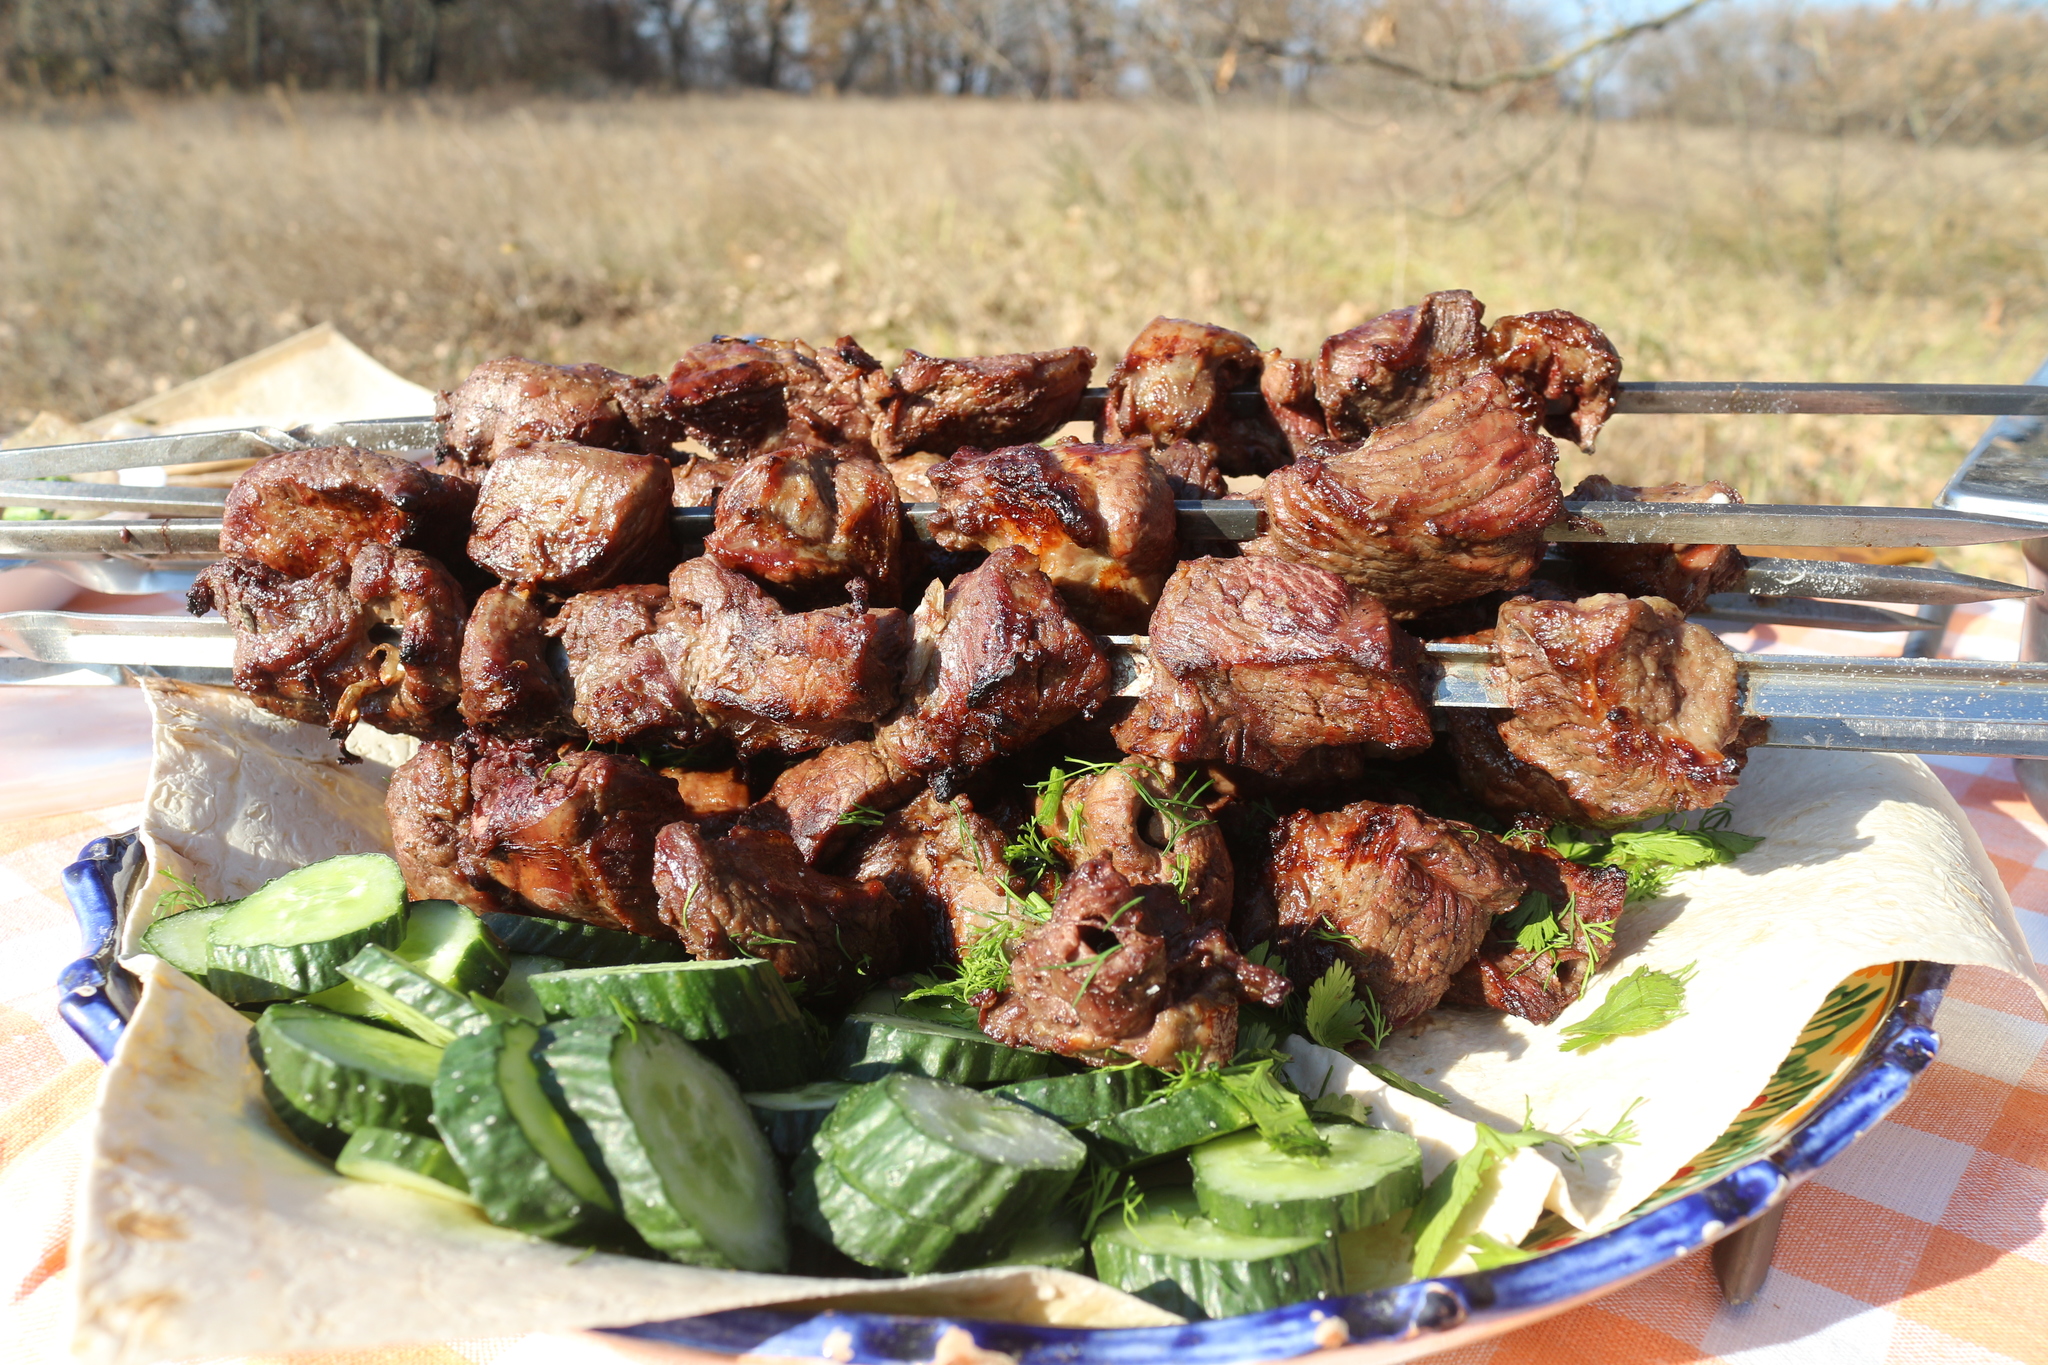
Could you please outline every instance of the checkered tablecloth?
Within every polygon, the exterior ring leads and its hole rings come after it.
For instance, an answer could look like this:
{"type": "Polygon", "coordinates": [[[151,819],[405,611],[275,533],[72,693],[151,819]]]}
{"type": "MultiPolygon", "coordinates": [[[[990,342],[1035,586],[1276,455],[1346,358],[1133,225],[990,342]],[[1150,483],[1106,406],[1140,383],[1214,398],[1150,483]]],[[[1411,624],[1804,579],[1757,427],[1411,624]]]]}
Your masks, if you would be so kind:
{"type": "MultiPolygon", "coordinates": [[[[2026,987],[1987,968],[1960,969],[1938,1018],[1941,1054],[1891,1117],[1794,1195],[1762,1295],[1741,1309],[1725,1308],[1701,1255],[1582,1308],[1491,1342],[1430,1358],[1434,1365],[1651,1365],[1663,1362],[2048,1362],[2048,1025],[2026,987]]],[[[59,872],[92,837],[136,824],[142,781],[136,735],[147,730],[136,694],[98,696],[93,736],[64,742],[75,770],[96,773],[97,789],[54,770],[39,782],[29,762],[54,762],[55,748],[37,749],[78,695],[17,688],[0,695],[0,741],[6,741],[14,810],[35,810],[36,791],[47,792],[47,811],[0,819],[0,1293],[0,1365],[64,1359],[67,1239],[85,1126],[100,1066],[57,1017],[54,978],[78,947],[59,872]]],[[[1964,807],[2008,886],[2037,961],[2048,961],[2048,828],[2027,803],[2004,760],[1931,760],[1964,807]]],[[[651,1349],[590,1335],[458,1342],[348,1355],[351,1365],[611,1365],[651,1349]]],[[[2013,658],[2019,612],[2006,605],[1959,612],[1942,653],[1952,657],[2013,658]]],[[[1729,640],[1738,649],[1877,654],[1897,651],[1899,637],[1765,630],[1729,640]]]]}

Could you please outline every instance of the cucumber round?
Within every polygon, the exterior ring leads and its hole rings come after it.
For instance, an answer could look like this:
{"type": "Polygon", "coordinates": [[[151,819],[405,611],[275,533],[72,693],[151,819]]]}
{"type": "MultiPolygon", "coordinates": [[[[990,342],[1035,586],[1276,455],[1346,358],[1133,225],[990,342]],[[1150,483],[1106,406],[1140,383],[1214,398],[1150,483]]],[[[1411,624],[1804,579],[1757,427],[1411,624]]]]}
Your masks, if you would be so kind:
{"type": "Polygon", "coordinates": [[[208,984],[213,993],[234,1005],[302,997],[342,983],[341,965],[370,943],[395,948],[405,934],[404,882],[396,861],[382,853],[334,857],[282,875],[246,897],[210,926],[208,984]]]}
{"type": "Polygon", "coordinates": [[[1191,1190],[1177,1189],[1149,1192],[1137,1217],[1128,1224],[1119,1218],[1107,1218],[1090,1245],[1097,1279],[1189,1318],[1229,1317],[1340,1294],[1343,1276],[1335,1240],[1324,1236],[1280,1238],[1225,1231],[1203,1216],[1191,1190]]]}
{"type": "Polygon", "coordinates": [[[556,957],[572,963],[607,965],[688,960],[689,954],[682,944],[577,922],[492,910],[479,918],[507,953],[556,957]]]}
{"type": "Polygon", "coordinates": [[[955,1084],[907,1073],[897,1073],[850,1093],[822,1124],[813,1145],[846,1180],[870,1198],[912,1221],[950,1226],[965,1234],[977,1234],[1060,1203],[1085,1160],[1088,1150],[1058,1124],[1026,1108],[955,1084]]]}
{"type": "Polygon", "coordinates": [[[388,1019],[432,1046],[444,1047],[456,1037],[478,1031],[493,1022],[493,1016],[469,998],[437,980],[389,949],[373,944],[362,949],[341,968],[343,974],[377,1010],[377,1017],[388,1019]]]}
{"type": "Polygon", "coordinates": [[[1051,1054],[1006,1046],[977,1031],[905,1017],[855,1013],[848,1015],[835,1035],[827,1058],[826,1071],[837,1080],[871,1082],[895,1072],[908,1072],[964,1085],[986,1085],[1026,1080],[1050,1074],[1060,1063],[1051,1054]]]}
{"type": "Polygon", "coordinates": [[[412,901],[407,907],[407,932],[394,950],[397,956],[414,965],[428,977],[462,996],[475,991],[491,995],[499,989],[508,971],[508,957],[476,914],[456,902],[444,900],[412,901]]]}
{"type": "Polygon", "coordinates": [[[234,901],[195,907],[156,920],[145,932],[140,941],[141,949],[162,959],[201,983],[207,981],[210,951],[210,930],[212,925],[235,907],[234,901]]]}
{"type": "Polygon", "coordinates": [[[1331,1149],[1326,1157],[1297,1157],[1277,1150],[1257,1131],[1235,1133],[1198,1146],[1190,1154],[1195,1194],[1203,1212],[1219,1229],[1273,1236],[1329,1236],[1377,1224],[1420,1201],[1423,1189],[1421,1149],[1415,1139],[1405,1134],[1344,1123],[1323,1123],[1316,1127],[1331,1149]]]}
{"type": "Polygon", "coordinates": [[[814,1040],[785,984],[767,962],[755,959],[727,959],[572,969],[531,976],[527,983],[549,1018],[630,1018],[658,1024],[697,1044],[711,1059],[727,1069],[749,1090],[775,1090],[803,1084],[817,1074],[821,1060],[814,1040]]]}
{"type": "Polygon", "coordinates": [[[794,1089],[766,1092],[747,1092],[743,1096],[776,1154],[787,1159],[793,1158],[807,1146],[832,1110],[853,1087],[848,1082],[818,1081],[794,1089]]]}
{"type": "Polygon", "coordinates": [[[561,958],[544,955],[514,954],[509,957],[507,975],[495,993],[497,1000],[508,1009],[537,1025],[547,1023],[546,1013],[530,985],[533,976],[564,970],[571,964],[561,958]]]}
{"type": "Polygon", "coordinates": [[[1007,1249],[977,1264],[981,1267],[1014,1266],[1040,1266],[1086,1273],[1088,1249],[1081,1235],[1080,1218],[1062,1202],[1025,1225],[1008,1242],[1007,1249]]]}
{"type": "Polygon", "coordinates": [[[346,1134],[365,1127],[386,1127],[432,1136],[433,1087],[442,1051],[419,1041],[304,1004],[277,1004],[264,1011],[255,1028],[254,1039],[261,1067],[276,1089],[307,1119],[346,1134]]]}
{"type": "Polygon", "coordinates": [[[469,1195],[467,1179],[439,1139],[389,1129],[365,1127],[352,1134],[336,1159],[336,1170],[343,1175],[374,1183],[388,1184],[473,1205],[477,1202],[469,1195]]]}
{"type": "Polygon", "coordinates": [[[1248,1111],[1218,1083],[1199,1083],[1155,1098],[1137,1107],[1087,1125],[1086,1131],[1095,1139],[1098,1151],[1115,1164],[1127,1166],[1192,1147],[1222,1135],[1252,1127],[1253,1121],[1248,1111]]]}
{"type": "Polygon", "coordinates": [[[491,1222],[544,1237],[580,1244],[614,1244],[632,1240],[611,1194],[542,1088],[533,1052],[540,1040],[540,1029],[524,1022],[495,1025],[455,1040],[448,1046],[433,1087],[434,1119],[449,1152],[466,1177],[472,1195],[491,1222]]]}
{"type": "Polygon", "coordinates": [[[963,1244],[972,1246],[976,1239],[954,1228],[907,1218],[862,1193],[813,1148],[800,1155],[792,1168],[791,1213],[799,1226],[827,1241],[852,1260],[871,1267],[921,1274],[958,1260],[963,1244]]]}
{"type": "Polygon", "coordinates": [[[1119,1114],[1141,1105],[1167,1082],[1162,1072],[1149,1066],[1135,1065],[1057,1075],[995,1087],[989,1093],[1023,1105],[1067,1126],[1080,1126],[1119,1114]]]}
{"type": "Polygon", "coordinates": [[[614,1018],[567,1020],[548,1029],[540,1054],[552,1094],[558,1094],[602,1159],[628,1221],[651,1246],[684,1263],[777,1272],[787,1266],[788,1250],[778,1167],[734,1081],[679,1036],[659,1026],[614,1018]]]}

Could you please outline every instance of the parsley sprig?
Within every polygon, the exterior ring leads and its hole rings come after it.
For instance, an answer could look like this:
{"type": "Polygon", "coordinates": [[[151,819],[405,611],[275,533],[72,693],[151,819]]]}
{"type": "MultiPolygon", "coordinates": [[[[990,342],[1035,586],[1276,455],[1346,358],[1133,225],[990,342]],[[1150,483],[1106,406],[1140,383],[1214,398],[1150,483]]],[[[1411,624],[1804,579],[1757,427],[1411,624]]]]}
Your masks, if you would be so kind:
{"type": "Polygon", "coordinates": [[[1685,987],[1696,971],[1696,963],[1671,973],[1642,966],[1610,987],[1600,1006],[1584,1019],[1564,1027],[1560,1051],[1584,1051],[1618,1037],[1640,1035],[1662,1027],[1684,1015],[1685,987]]]}
{"type": "Polygon", "coordinates": [[[1745,835],[1730,828],[1734,812],[1724,804],[1707,811],[1693,828],[1680,825],[1676,816],[1668,816],[1652,829],[1611,834],[1553,826],[1548,835],[1549,846],[1565,858],[1585,864],[1620,866],[1629,877],[1628,903],[1634,903],[1666,895],[1676,872],[1730,862],[1764,842],[1761,836],[1745,835]]]}

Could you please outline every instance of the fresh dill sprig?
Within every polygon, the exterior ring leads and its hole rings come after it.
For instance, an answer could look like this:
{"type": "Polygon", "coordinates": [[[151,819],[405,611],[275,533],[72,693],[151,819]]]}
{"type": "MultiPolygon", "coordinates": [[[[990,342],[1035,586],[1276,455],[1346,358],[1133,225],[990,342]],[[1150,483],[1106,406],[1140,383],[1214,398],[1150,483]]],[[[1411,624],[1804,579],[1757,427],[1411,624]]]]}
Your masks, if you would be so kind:
{"type": "Polygon", "coordinates": [[[885,824],[888,818],[886,813],[864,805],[856,804],[837,818],[835,825],[843,827],[875,828],[885,824]]]}
{"type": "Polygon", "coordinates": [[[160,895],[158,903],[159,915],[170,915],[205,906],[211,903],[194,881],[165,870],[161,875],[172,884],[173,889],[160,895]]]}
{"type": "Polygon", "coordinates": [[[1356,941],[1353,936],[1336,927],[1326,914],[1319,918],[1310,931],[1313,938],[1341,946],[1356,947],[1356,941]]]}
{"type": "Polygon", "coordinates": [[[1612,985],[1601,1005],[1585,1018],[1564,1028],[1560,1050],[1568,1052],[1592,1048],[1617,1037],[1640,1035],[1662,1027],[1684,1015],[1685,986],[1697,969],[1694,963],[1674,972],[1657,971],[1644,966],[1612,985]]]}
{"type": "Polygon", "coordinates": [[[1133,1177],[1107,1166],[1090,1162],[1086,1181],[1076,1181],[1068,1202],[1079,1211],[1082,1219],[1081,1240],[1087,1242],[1104,1216],[1117,1209],[1127,1227],[1133,1225],[1142,1206],[1143,1192],[1133,1177]]]}
{"type": "Polygon", "coordinates": [[[1638,1129],[1631,1116],[1639,1106],[1646,1102],[1646,1097],[1637,1097],[1627,1108],[1621,1117],[1611,1129],[1605,1132],[1587,1129],[1580,1130],[1575,1136],[1575,1145],[1580,1151],[1603,1146],[1639,1145],[1638,1129]]]}

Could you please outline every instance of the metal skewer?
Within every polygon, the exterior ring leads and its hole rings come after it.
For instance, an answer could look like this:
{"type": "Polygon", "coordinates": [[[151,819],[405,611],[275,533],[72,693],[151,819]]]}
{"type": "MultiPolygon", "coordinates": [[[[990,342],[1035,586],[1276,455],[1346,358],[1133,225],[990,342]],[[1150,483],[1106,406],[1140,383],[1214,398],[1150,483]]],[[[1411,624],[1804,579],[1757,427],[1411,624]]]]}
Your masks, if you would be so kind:
{"type": "MultiPolygon", "coordinates": [[[[1770,744],[1781,746],[2048,758],[2048,665],[1924,659],[1878,659],[1736,654],[1745,712],[1771,720],[1770,744]]],[[[222,619],[43,612],[0,613],[0,644],[53,673],[41,679],[19,676],[24,661],[0,660],[0,681],[56,681],[66,672],[98,678],[115,669],[176,673],[191,681],[230,683],[234,649],[233,629],[222,619]]],[[[1429,644],[1427,652],[1440,671],[1432,702],[1445,708],[1504,708],[1492,672],[1493,652],[1477,645],[1429,644]]],[[[1148,689],[1151,675],[1142,637],[1111,637],[1116,696],[1137,697],[1148,689]]]]}

